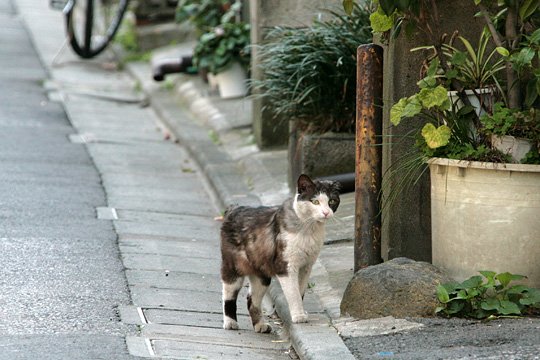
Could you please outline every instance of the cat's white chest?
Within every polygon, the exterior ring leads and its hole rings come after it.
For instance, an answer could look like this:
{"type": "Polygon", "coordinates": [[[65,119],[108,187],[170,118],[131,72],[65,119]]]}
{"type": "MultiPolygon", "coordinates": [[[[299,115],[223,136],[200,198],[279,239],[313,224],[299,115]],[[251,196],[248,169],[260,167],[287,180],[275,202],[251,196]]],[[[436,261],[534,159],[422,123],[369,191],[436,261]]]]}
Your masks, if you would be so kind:
{"type": "Polygon", "coordinates": [[[288,262],[289,268],[298,269],[314,263],[320,252],[325,239],[325,229],[324,224],[318,223],[308,230],[295,233],[290,233],[284,234],[284,240],[286,241],[285,258],[288,262]]]}

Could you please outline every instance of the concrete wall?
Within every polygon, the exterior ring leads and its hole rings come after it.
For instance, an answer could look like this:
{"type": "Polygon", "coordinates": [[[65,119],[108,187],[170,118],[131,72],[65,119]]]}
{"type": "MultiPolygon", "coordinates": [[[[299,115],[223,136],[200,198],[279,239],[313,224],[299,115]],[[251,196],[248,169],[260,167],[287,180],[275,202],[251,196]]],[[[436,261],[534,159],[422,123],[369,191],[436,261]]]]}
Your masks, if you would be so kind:
{"type": "MultiPolygon", "coordinates": [[[[342,0],[332,0],[328,1],[318,0],[250,0],[249,4],[251,28],[251,40],[253,45],[255,45],[252,49],[252,79],[261,79],[261,69],[258,68],[258,62],[256,45],[261,43],[265,36],[268,30],[275,26],[283,26],[302,27],[310,25],[314,19],[320,16],[325,16],[323,10],[330,8],[341,7],[342,0]]],[[[269,111],[263,109],[265,104],[262,100],[254,98],[253,101],[253,128],[256,141],[258,146],[262,148],[267,148],[281,146],[286,146],[288,139],[288,119],[276,120],[269,111]]]]}
{"type": "MultiPolygon", "coordinates": [[[[412,95],[418,91],[416,83],[420,78],[420,68],[423,57],[420,52],[410,53],[410,49],[419,46],[428,44],[425,35],[418,31],[408,38],[403,32],[399,38],[390,42],[389,46],[385,47],[384,80],[384,110],[383,131],[386,139],[392,139],[393,143],[388,140],[383,148],[383,172],[398,161],[400,157],[412,150],[414,140],[402,137],[413,129],[422,127],[423,123],[419,121],[410,120],[402,122],[397,128],[390,125],[389,118],[389,113],[391,106],[403,97],[412,95]]],[[[416,260],[431,261],[431,226],[430,203],[430,188],[429,177],[427,173],[409,193],[402,193],[395,202],[383,211],[382,246],[382,257],[386,260],[402,256],[409,257],[416,260]]],[[[459,30],[460,34],[470,39],[474,46],[477,42],[479,32],[483,26],[483,22],[473,16],[478,11],[471,0],[460,0],[454,1],[438,0],[439,10],[441,18],[441,26],[438,30],[440,36],[445,32],[451,35],[454,30],[459,30]]]]}

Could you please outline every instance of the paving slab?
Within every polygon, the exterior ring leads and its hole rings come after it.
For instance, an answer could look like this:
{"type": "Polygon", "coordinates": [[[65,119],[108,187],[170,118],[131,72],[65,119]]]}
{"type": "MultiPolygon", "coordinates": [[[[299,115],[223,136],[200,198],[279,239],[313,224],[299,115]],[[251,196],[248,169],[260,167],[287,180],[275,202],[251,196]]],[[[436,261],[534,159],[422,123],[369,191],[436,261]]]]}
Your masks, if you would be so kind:
{"type": "MultiPolygon", "coordinates": [[[[221,313],[202,312],[186,311],[177,309],[157,308],[145,307],[125,306],[120,308],[120,315],[124,323],[143,326],[149,324],[178,325],[196,327],[198,326],[208,328],[222,329],[223,317],[221,313]]],[[[248,315],[242,314],[238,314],[238,320],[239,326],[243,329],[250,329],[251,325],[251,321],[248,315]]],[[[277,323],[275,328],[279,328],[279,323],[277,323]]]]}
{"type": "Polygon", "coordinates": [[[135,196],[109,195],[108,200],[109,206],[122,210],[123,209],[135,210],[162,213],[183,214],[206,216],[216,216],[216,211],[214,206],[203,199],[200,199],[200,201],[189,204],[189,206],[185,203],[176,199],[167,199],[157,200],[149,197],[135,196]]]}
{"type": "Polygon", "coordinates": [[[169,174],[135,174],[126,172],[110,173],[103,173],[102,178],[103,184],[111,189],[125,187],[138,187],[156,189],[165,189],[174,192],[185,190],[185,180],[198,180],[198,175],[192,170],[189,171],[182,171],[169,174]]]}
{"type": "MultiPolygon", "coordinates": [[[[163,200],[172,200],[192,205],[192,207],[196,207],[198,203],[208,203],[205,190],[199,186],[195,186],[184,181],[183,186],[175,191],[168,189],[137,186],[125,186],[113,187],[108,192],[109,197],[136,197],[150,201],[163,200]]],[[[135,217],[143,217],[143,211],[129,213],[135,217]]],[[[186,211],[189,211],[189,207],[187,207],[186,211]]]]}
{"type": "Polygon", "coordinates": [[[148,254],[141,254],[123,253],[122,258],[126,269],[176,271],[182,271],[187,273],[202,274],[218,274],[220,270],[220,262],[210,258],[198,258],[192,257],[189,253],[182,256],[171,256],[148,254]]]}
{"type": "Polygon", "coordinates": [[[162,255],[174,255],[189,254],[194,257],[201,258],[212,259],[217,261],[221,261],[221,255],[219,250],[217,247],[217,241],[214,243],[210,243],[198,241],[193,241],[193,239],[186,239],[183,241],[176,240],[128,239],[122,239],[119,243],[123,253],[128,254],[130,253],[162,255]]]}
{"type": "MultiPolygon", "coordinates": [[[[213,292],[193,290],[164,289],[156,288],[150,288],[135,286],[131,286],[130,288],[133,303],[141,307],[165,308],[176,309],[193,312],[210,312],[218,314],[222,312],[221,296],[220,292],[213,292]]],[[[247,311],[243,313],[248,314],[247,311]]]]}
{"type": "Polygon", "coordinates": [[[188,273],[176,271],[164,270],[135,270],[129,269],[125,271],[129,283],[133,286],[150,287],[164,289],[175,289],[182,290],[199,289],[197,290],[219,293],[221,292],[221,281],[218,274],[202,274],[188,273]]]}
{"type": "Polygon", "coordinates": [[[224,331],[220,328],[198,328],[195,332],[193,327],[180,325],[175,326],[158,324],[150,324],[144,327],[142,334],[149,338],[161,338],[166,337],[170,339],[178,339],[183,342],[198,343],[207,343],[254,349],[281,350],[287,350],[287,343],[277,340],[272,335],[256,333],[252,330],[242,330],[224,331]]]}
{"type": "MultiPolygon", "coordinates": [[[[168,224],[152,222],[141,222],[125,221],[121,220],[115,221],[115,227],[118,234],[132,234],[147,235],[168,236],[172,237],[177,236],[185,236],[187,233],[192,239],[196,239],[200,241],[207,241],[214,244],[218,244],[219,234],[219,229],[215,226],[207,226],[203,218],[200,223],[193,221],[193,217],[188,216],[189,220],[181,223],[177,223],[168,224]]],[[[206,212],[207,215],[216,215],[210,208],[206,212]]],[[[201,214],[205,212],[203,208],[199,208],[196,212],[201,214]]],[[[152,204],[163,204],[165,201],[153,201],[152,204]]],[[[138,201],[145,201],[144,200],[139,198],[138,201]]],[[[148,198],[147,204],[150,200],[148,198]]],[[[114,205],[113,201],[110,203],[114,205]]]]}

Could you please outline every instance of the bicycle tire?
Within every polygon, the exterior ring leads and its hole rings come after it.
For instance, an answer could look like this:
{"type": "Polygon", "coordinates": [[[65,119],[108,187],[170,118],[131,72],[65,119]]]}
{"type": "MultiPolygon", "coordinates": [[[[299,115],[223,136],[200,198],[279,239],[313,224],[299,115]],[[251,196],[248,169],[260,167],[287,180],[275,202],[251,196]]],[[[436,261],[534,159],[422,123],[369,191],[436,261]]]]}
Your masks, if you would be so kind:
{"type": "Polygon", "coordinates": [[[64,11],[66,22],[66,30],[69,43],[74,52],[80,57],[86,59],[92,58],[103,52],[114,37],[120,26],[130,0],[70,0],[64,11]],[[110,9],[113,13],[107,20],[103,14],[95,15],[105,9],[106,3],[116,6],[110,9]],[[96,10],[95,4],[98,3],[101,8],[96,10]],[[97,25],[99,19],[102,23],[97,25]]]}

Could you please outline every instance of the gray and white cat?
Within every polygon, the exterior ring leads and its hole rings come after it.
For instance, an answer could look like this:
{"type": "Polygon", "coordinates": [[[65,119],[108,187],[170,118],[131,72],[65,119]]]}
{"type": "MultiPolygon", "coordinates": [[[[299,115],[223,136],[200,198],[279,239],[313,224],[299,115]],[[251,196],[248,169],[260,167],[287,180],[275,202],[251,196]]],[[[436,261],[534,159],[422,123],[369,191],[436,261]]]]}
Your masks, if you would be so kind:
{"type": "Polygon", "coordinates": [[[339,196],[340,184],[332,181],[313,181],[306,175],[301,175],[297,182],[297,194],[284,202],[281,206],[271,207],[255,207],[237,206],[226,211],[221,229],[221,244],[222,260],[221,275],[223,287],[223,301],[224,329],[238,329],[236,300],[247,275],[249,279],[250,287],[247,299],[249,312],[255,332],[271,332],[271,327],[264,320],[261,309],[261,304],[272,277],[276,276],[281,285],[288,303],[293,323],[306,322],[308,318],[303,306],[303,297],[306,290],[311,269],[319,254],[325,238],[325,221],[331,218],[338,207],[340,200],[339,196]]]}

